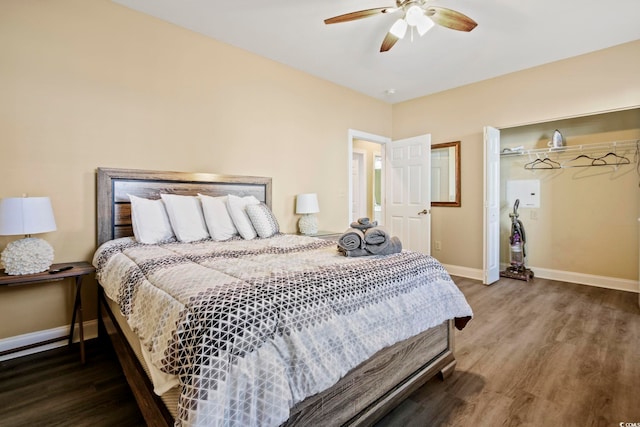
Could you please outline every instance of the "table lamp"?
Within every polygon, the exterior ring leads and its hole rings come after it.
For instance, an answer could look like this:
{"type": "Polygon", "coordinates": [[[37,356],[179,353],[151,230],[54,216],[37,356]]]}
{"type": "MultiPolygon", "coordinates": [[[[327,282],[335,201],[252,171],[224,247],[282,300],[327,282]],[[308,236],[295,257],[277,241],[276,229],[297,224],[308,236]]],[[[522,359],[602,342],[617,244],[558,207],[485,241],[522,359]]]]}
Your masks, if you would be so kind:
{"type": "Polygon", "coordinates": [[[6,275],[18,275],[38,273],[48,270],[53,261],[54,253],[52,246],[43,239],[31,237],[32,234],[44,233],[57,230],[50,199],[46,197],[21,197],[19,198],[5,198],[0,201],[0,235],[10,236],[15,235],[25,235],[25,238],[9,243],[0,256],[0,261],[4,266],[6,275]]]}
{"type": "Polygon", "coordinates": [[[317,234],[318,230],[318,225],[315,213],[319,213],[319,208],[317,194],[313,193],[297,194],[296,207],[296,214],[302,214],[302,216],[299,220],[298,224],[300,233],[307,235],[317,234]]]}

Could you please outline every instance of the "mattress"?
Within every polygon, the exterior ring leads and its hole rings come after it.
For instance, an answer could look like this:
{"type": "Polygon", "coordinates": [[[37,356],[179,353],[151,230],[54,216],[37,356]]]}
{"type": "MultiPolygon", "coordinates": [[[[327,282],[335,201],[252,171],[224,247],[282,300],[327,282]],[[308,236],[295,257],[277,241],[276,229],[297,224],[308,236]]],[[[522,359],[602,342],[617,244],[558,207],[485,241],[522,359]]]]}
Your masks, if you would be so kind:
{"type": "MultiPolygon", "coordinates": [[[[109,298],[105,298],[110,310],[123,333],[124,336],[144,370],[148,378],[152,378],[151,369],[158,369],[154,367],[150,368],[143,354],[143,350],[139,339],[136,334],[132,331],[127,322],[125,317],[121,314],[118,304],[109,298]]],[[[163,392],[162,394],[156,392],[161,398],[163,402],[173,417],[175,418],[177,414],[177,409],[180,392],[179,386],[177,385],[163,392]]]]}

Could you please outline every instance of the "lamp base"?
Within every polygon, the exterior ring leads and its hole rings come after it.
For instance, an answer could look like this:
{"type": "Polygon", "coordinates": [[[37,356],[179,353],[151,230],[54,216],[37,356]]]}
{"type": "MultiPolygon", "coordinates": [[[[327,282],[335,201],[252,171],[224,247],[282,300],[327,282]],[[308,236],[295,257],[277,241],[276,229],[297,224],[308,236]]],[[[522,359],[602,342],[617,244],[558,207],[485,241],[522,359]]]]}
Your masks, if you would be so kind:
{"type": "Polygon", "coordinates": [[[310,235],[317,234],[318,230],[318,224],[316,216],[313,214],[303,214],[298,223],[300,234],[310,235]]]}
{"type": "Polygon", "coordinates": [[[11,275],[19,275],[39,273],[48,270],[53,262],[54,256],[54,252],[52,246],[43,239],[28,237],[9,243],[0,256],[0,262],[4,265],[6,274],[11,275]]]}

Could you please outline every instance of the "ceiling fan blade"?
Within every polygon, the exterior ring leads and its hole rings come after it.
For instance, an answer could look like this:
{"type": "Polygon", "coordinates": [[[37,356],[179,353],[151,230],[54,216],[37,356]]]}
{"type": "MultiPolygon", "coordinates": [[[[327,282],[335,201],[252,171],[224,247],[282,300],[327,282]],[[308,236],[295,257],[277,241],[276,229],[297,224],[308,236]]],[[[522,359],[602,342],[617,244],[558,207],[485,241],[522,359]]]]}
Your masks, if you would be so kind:
{"type": "Polygon", "coordinates": [[[388,7],[379,7],[381,8],[376,8],[357,11],[341,15],[326,19],[324,21],[325,24],[330,24],[346,22],[360,19],[365,18],[376,15],[382,13],[388,13],[393,12],[397,9],[388,7]]]}
{"type": "Polygon", "coordinates": [[[390,32],[389,31],[385,37],[380,48],[380,52],[386,52],[392,48],[399,39],[399,38],[394,35],[390,32]]]}
{"type": "Polygon", "coordinates": [[[468,32],[474,29],[478,25],[475,21],[462,13],[446,8],[435,6],[431,6],[426,9],[426,15],[432,19],[436,23],[442,26],[455,30],[468,32]]]}

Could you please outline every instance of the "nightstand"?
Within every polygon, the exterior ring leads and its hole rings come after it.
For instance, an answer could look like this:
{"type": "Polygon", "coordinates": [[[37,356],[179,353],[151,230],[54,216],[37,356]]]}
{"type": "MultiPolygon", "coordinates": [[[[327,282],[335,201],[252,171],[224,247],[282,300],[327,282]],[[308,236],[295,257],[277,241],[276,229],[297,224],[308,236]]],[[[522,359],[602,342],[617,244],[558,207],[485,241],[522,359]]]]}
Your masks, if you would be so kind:
{"type": "MultiPolygon", "coordinates": [[[[95,272],[95,268],[88,262],[74,262],[70,263],[51,264],[50,270],[55,270],[70,266],[70,269],[51,274],[47,271],[35,274],[19,275],[7,275],[4,270],[0,270],[0,286],[26,286],[44,282],[61,281],[66,278],[75,278],[75,299],[69,335],[69,345],[72,345],[74,328],[77,316],[80,341],[81,355],[81,362],[85,364],[85,357],[81,293],[81,289],[83,276],[91,274],[95,272]]],[[[59,337],[46,341],[32,344],[0,353],[0,356],[10,353],[24,350],[38,346],[55,342],[60,341],[59,337]]]]}
{"type": "MultiPolygon", "coordinates": [[[[307,236],[320,238],[326,240],[334,241],[338,241],[340,237],[344,233],[340,233],[329,231],[324,231],[320,230],[315,234],[309,235],[305,235],[307,236]]],[[[298,233],[296,234],[300,235],[304,234],[298,233]]]]}

